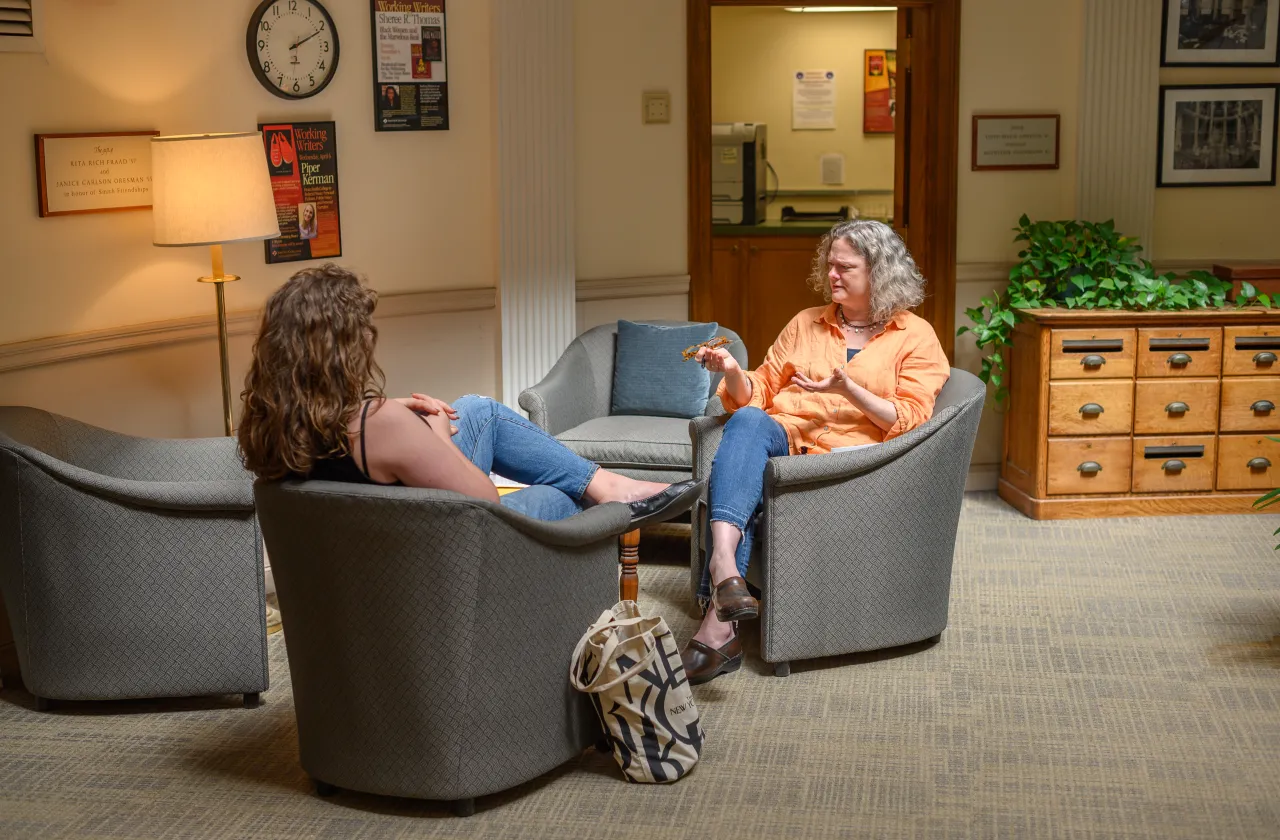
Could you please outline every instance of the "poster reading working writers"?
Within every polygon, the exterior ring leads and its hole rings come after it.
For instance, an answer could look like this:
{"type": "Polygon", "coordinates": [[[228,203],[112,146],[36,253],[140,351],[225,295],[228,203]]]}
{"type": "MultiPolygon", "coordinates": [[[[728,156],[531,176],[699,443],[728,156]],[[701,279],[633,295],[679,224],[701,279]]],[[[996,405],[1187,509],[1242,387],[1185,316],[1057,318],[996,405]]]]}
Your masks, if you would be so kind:
{"type": "Polygon", "coordinates": [[[260,124],[266,153],[281,236],[265,241],[265,256],[267,264],[342,256],[341,242],[335,128],[335,122],[308,122],[302,123],[260,124]]]}
{"type": "Polygon", "coordinates": [[[896,50],[865,50],[864,101],[864,133],[894,133],[897,102],[896,50]]]}
{"type": "Polygon", "coordinates": [[[445,11],[445,0],[371,0],[375,107],[375,130],[382,131],[443,130],[449,129],[445,11]]]}

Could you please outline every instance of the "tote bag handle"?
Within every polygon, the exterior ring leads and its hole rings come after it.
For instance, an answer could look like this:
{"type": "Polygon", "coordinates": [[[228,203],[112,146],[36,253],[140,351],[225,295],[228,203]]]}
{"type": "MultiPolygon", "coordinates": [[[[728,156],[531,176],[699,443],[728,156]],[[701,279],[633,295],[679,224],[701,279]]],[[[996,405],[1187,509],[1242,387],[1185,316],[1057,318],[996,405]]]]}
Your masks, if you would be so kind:
{"type": "Polygon", "coordinates": [[[649,666],[657,656],[656,641],[651,631],[645,631],[639,636],[644,642],[645,652],[636,664],[622,672],[615,678],[604,684],[598,682],[605,673],[605,666],[612,660],[620,643],[616,632],[610,634],[601,654],[599,667],[595,676],[590,682],[584,683],[578,677],[579,665],[588,640],[602,630],[633,625],[654,619],[640,616],[623,619],[615,619],[610,611],[606,611],[583,635],[576,646],[571,660],[570,677],[571,684],[577,689],[585,692],[598,693],[608,690],[628,680],[649,666]]]}

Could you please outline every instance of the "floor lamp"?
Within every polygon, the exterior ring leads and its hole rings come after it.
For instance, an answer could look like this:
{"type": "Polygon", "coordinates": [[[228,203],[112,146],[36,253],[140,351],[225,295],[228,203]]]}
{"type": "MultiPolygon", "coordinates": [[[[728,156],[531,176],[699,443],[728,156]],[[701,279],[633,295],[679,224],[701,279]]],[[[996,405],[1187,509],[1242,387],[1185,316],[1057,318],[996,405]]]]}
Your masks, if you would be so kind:
{"type": "Polygon", "coordinates": [[[248,133],[166,136],[154,137],[151,143],[154,234],[153,243],[158,246],[211,246],[212,274],[197,280],[215,285],[225,434],[232,435],[234,423],[229,371],[224,283],[240,279],[237,275],[224,273],[222,244],[279,237],[280,233],[271,182],[261,133],[248,133]]]}

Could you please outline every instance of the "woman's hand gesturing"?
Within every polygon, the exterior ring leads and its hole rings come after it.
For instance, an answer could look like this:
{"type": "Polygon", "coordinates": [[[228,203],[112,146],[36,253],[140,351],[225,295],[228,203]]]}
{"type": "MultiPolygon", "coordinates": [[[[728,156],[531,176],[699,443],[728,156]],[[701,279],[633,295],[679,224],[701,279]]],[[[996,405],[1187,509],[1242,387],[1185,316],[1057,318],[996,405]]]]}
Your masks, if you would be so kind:
{"type": "Polygon", "coordinates": [[[704,347],[699,349],[693,358],[703,367],[709,371],[717,373],[729,373],[740,370],[740,366],[732,354],[726,348],[710,348],[704,347]]]}
{"type": "Polygon", "coordinates": [[[850,380],[846,371],[842,368],[835,368],[830,376],[821,380],[812,380],[802,372],[798,371],[791,377],[791,384],[796,385],[809,392],[833,392],[847,395],[851,393],[850,380]]]}

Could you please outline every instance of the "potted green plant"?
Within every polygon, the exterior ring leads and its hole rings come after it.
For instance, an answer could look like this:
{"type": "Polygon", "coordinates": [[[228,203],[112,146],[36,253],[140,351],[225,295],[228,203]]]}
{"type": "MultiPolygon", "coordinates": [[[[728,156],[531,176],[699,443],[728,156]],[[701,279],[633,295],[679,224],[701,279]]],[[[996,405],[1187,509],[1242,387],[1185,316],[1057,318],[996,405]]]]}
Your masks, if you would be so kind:
{"type": "MultiPolygon", "coordinates": [[[[1074,220],[1032,222],[1025,213],[1019,220],[1014,241],[1027,243],[1018,255],[1020,261],[1010,271],[1007,288],[981,300],[979,306],[965,310],[973,326],[960,326],[956,335],[973,332],[979,349],[988,351],[982,360],[981,379],[993,386],[996,403],[1006,400],[1004,348],[1010,345],[1019,310],[1058,307],[1091,309],[1104,308],[1143,311],[1230,307],[1231,284],[1205,271],[1192,271],[1180,278],[1171,272],[1157,276],[1150,262],[1139,257],[1141,247],[1135,238],[1117,233],[1113,220],[1100,223],[1074,220]]],[[[1234,307],[1258,304],[1270,308],[1272,301],[1246,281],[1234,299],[1234,307]]]]}

